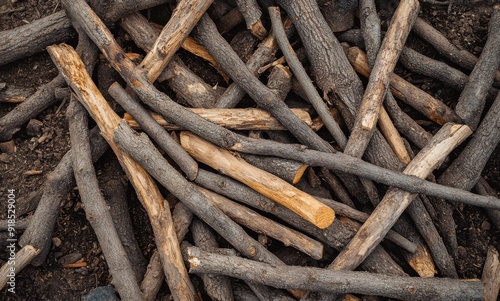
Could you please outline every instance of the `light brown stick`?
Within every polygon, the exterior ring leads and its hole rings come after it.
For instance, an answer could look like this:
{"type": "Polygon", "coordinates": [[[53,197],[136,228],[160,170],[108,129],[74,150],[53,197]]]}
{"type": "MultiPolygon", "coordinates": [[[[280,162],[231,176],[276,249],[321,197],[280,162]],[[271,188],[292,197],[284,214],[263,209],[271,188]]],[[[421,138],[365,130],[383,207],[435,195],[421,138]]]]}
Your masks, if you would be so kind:
{"type": "Polygon", "coordinates": [[[13,243],[14,249],[10,250],[8,246],[7,249],[10,253],[9,258],[14,258],[14,260],[9,259],[0,269],[0,291],[7,285],[7,291],[16,293],[15,292],[16,285],[15,280],[15,276],[35,258],[39,253],[41,249],[37,249],[30,245],[26,245],[20,250],[16,254],[15,249],[15,243],[13,243]],[[13,282],[10,278],[12,277],[11,273],[14,272],[14,277],[13,282]]]}
{"type": "Polygon", "coordinates": [[[388,87],[392,73],[404,44],[419,10],[419,2],[415,0],[404,0],[400,2],[386,34],[383,40],[378,54],[366,89],[358,112],[356,116],[355,123],[346,147],[344,153],[357,157],[361,157],[369,143],[379,116],[381,107],[385,92],[388,87]]]}
{"type": "Polygon", "coordinates": [[[296,213],[303,218],[319,228],[323,229],[329,226],[333,221],[335,217],[334,211],[321,203],[308,194],[301,191],[275,176],[257,168],[249,164],[242,159],[225,150],[219,148],[207,141],[200,138],[189,132],[182,132],[180,136],[181,138],[181,144],[194,158],[243,183],[249,186],[260,193],[281,204],[296,213]]]}
{"type": "MultiPolygon", "coordinates": [[[[278,120],[265,110],[255,108],[235,109],[206,109],[188,108],[188,110],[201,116],[209,121],[233,130],[287,130],[278,120]]],[[[159,115],[155,113],[150,113],[156,121],[167,130],[177,130],[182,129],[182,127],[163,118],[159,115]]],[[[312,120],[309,114],[304,109],[291,109],[294,114],[310,127],[313,126],[312,120]]],[[[139,129],[140,125],[128,114],[125,114],[124,118],[133,129],[139,129]]]]}
{"type": "Polygon", "coordinates": [[[140,66],[148,71],[148,78],[152,83],[156,80],[177,50],[179,49],[183,42],[208,8],[214,0],[183,0],[180,1],[167,24],[163,29],[152,48],[146,56],[140,66]]]}
{"type": "Polygon", "coordinates": [[[183,263],[179,245],[168,206],[165,202],[154,181],[144,169],[128,155],[118,148],[113,139],[115,127],[120,123],[120,119],[107,103],[87,73],[77,53],[68,45],[62,44],[48,47],[48,51],[56,65],[73,91],[84,105],[98,125],[102,134],[117,156],[129,179],[133,185],[143,205],[147,211],[151,222],[167,279],[171,291],[175,300],[191,300],[195,298],[195,292],[183,263]]]}
{"type": "Polygon", "coordinates": [[[279,241],[283,242],[285,246],[292,246],[295,248],[317,260],[321,259],[323,255],[323,245],[317,241],[310,238],[301,233],[297,232],[274,221],[258,214],[258,213],[242,205],[240,205],[226,198],[208,190],[200,188],[203,194],[233,220],[246,227],[258,233],[262,233],[279,241]]]}
{"type": "MultiPolygon", "coordinates": [[[[352,240],[335,260],[330,267],[337,270],[344,269],[348,269],[352,270],[358,266],[381,240],[388,231],[394,224],[406,208],[414,199],[415,195],[397,188],[390,188],[383,199],[352,240]]],[[[425,178],[435,168],[440,165],[449,153],[472,133],[469,127],[464,125],[450,124],[444,126],[433,138],[430,144],[414,157],[403,173],[421,178],[425,178]]]]}
{"type": "Polygon", "coordinates": [[[497,300],[498,295],[500,288],[500,267],[499,254],[495,247],[489,246],[487,255],[483,270],[482,281],[484,285],[484,301],[493,301],[497,300]]]}
{"type": "MultiPolygon", "coordinates": [[[[426,116],[431,120],[442,125],[448,122],[462,122],[462,119],[450,108],[443,103],[403,79],[397,75],[393,73],[390,84],[392,93],[398,98],[414,108],[418,111],[426,116]]],[[[348,56],[349,60],[356,70],[364,76],[370,76],[370,70],[367,57],[362,50],[357,47],[351,47],[348,51],[348,56]]]]}

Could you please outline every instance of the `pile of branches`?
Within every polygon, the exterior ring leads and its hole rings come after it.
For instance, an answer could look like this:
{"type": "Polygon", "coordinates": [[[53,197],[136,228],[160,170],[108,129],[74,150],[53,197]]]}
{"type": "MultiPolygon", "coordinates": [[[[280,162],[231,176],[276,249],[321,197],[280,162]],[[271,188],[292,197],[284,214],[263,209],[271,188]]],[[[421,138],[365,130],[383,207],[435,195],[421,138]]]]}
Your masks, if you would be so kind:
{"type": "MultiPolygon", "coordinates": [[[[500,283],[498,253],[493,247],[489,249],[482,280],[459,280],[454,261],[458,248],[450,201],[484,207],[496,227],[500,227],[500,201],[480,174],[500,139],[500,97],[493,84],[500,81],[500,7],[495,7],[490,21],[488,39],[479,58],[450,44],[440,33],[418,17],[419,1],[403,0],[395,7],[387,30],[383,33],[374,0],[348,1],[278,0],[274,3],[237,0],[235,8],[225,1],[189,0],[107,1],[61,0],[64,10],[25,26],[0,33],[0,64],[10,63],[46,48],[60,74],[0,119],[0,140],[9,141],[25,122],[62,98],[69,98],[67,113],[72,146],[35,197],[40,200],[19,241],[21,248],[16,254],[16,272],[28,264],[41,265],[48,254],[60,203],[76,183],[88,219],[97,236],[116,289],[123,300],[154,300],[163,281],[167,281],[173,300],[196,300],[202,288],[193,286],[189,273],[201,275],[205,293],[214,300],[333,300],[345,294],[356,301],[354,294],[375,295],[408,300],[496,300],[500,283]],[[104,200],[92,165],[110,146],[150,218],[157,248],[147,267],[132,232],[124,200],[104,200]],[[392,72],[398,60],[409,70],[433,77],[462,92],[453,109],[392,72]],[[228,85],[213,87],[188,68],[176,54],[181,47],[209,61],[228,85]],[[442,62],[435,61],[404,45],[411,30],[461,68],[471,71],[469,75],[442,62]],[[125,81],[100,90],[91,77],[100,52],[125,81]],[[175,9],[161,31],[138,12],[167,3],[175,9]],[[125,53],[108,28],[119,26],[147,55],[125,53]],[[265,247],[268,236],[300,251],[303,255],[285,260],[265,247]],[[400,108],[401,102],[427,118],[438,131],[430,133],[400,108]],[[304,261],[315,262],[323,259],[327,247],[339,252],[325,268],[302,266],[304,261]],[[223,36],[243,21],[248,29],[235,35],[230,45],[223,36]],[[179,200],[172,210],[158,188],[160,184],[179,200]],[[177,102],[156,88],[155,82],[164,82],[177,94],[177,102]],[[330,187],[339,201],[319,196],[322,182],[330,187]],[[76,50],[64,43],[77,31],[78,39],[76,50]],[[237,106],[246,94],[254,101],[253,107],[237,106]],[[433,174],[446,159],[450,162],[437,178],[433,174]],[[408,263],[404,268],[391,256],[396,253],[408,263]],[[461,151],[448,156],[473,133],[461,151]],[[360,29],[352,29],[356,13],[360,21],[360,29]],[[259,233],[258,239],[248,234],[243,227],[259,233]],[[300,181],[306,169],[310,184],[300,181]],[[89,130],[89,115],[98,126],[89,130]],[[222,248],[217,244],[221,237],[228,243],[222,248]],[[113,107],[103,94],[120,104],[113,107]],[[189,242],[184,239],[190,229],[193,238],[189,242]],[[486,113],[486,100],[494,98],[486,113]],[[370,214],[357,210],[372,207],[370,214]],[[391,245],[392,255],[384,248],[391,245]]],[[[0,270],[0,287],[5,288],[9,269],[7,262],[0,270]]]]}

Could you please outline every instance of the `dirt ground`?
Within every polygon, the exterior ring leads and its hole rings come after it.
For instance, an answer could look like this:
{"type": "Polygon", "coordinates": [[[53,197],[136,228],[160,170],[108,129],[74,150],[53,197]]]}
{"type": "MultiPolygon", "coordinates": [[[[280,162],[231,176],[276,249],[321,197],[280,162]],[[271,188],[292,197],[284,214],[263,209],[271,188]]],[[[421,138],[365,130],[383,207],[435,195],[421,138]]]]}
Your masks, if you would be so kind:
{"type": "MultiPolygon", "coordinates": [[[[76,189],[61,203],[59,216],[53,237],[55,241],[45,264],[39,267],[26,267],[16,278],[16,295],[8,294],[4,291],[0,292],[0,300],[78,300],[94,287],[109,285],[111,281],[106,264],[92,229],[86,218],[76,189]],[[61,268],[60,259],[69,254],[80,256],[89,266],[82,268],[61,268]]],[[[24,127],[15,135],[13,140],[17,148],[16,153],[0,161],[0,218],[4,220],[6,212],[5,202],[9,189],[15,189],[16,199],[21,200],[41,187],[46,177],[55,167],[69,148],[69,135],[65,113],[67,104],[63,103],[49,108],[35,118],[42,123],[37,134],[29,134],[24,127]],[[34,175],[26,175],[27,171],[36,171],[34,175]]],[[[497,1],[475,1],[474,5],[456,7],[449,14],[446,6],[423,3],[420,16],[429,22],[455,44],[479,55],[486,40],[487,28],[493,5],[497,1]]],[[[493,245],[500,249],[500,233],[492,224],[483,210],[468,206],[458,205],[454,216],[458,226],[459,252],[456,264],[461,278],[480,278],[488,245],[493,245]]],[[[41,53],[28,58],[0,67],[0,83],[25,88],[36,88],[54,78],[57,72],[47,53],[41,53]]],[[[59,0],[21,0],[17,1],[0,0],[0,30],[5,30],[31,22],[61,9],[59,0]]],[[[131,197],[129,204],[137,237],[144,253],[148,259],[154,248],[154,241],[147,217],[136,198],[131,197]]],[[[445,87],[439,82],[409,72],[398,65],[397,72],[451,106],[458,98],[459,92],[445,87]]],[[[496,190],[500,192],[500,148],[491,157],[483,175],[496,190]]],[[[409,44],[430,57],[445,61],[436,51],[411,34],[409,38],[409,44]]],[[[98,173],[106,167],[106,162],[113,159],[112,154],[108,153],[95,165],[98,173]]],[[[0,241],[0,265],[8,258],[4,243],[0,241]]],[[[11,104],[0,103],[0,117],[15,107],[11,104]]],[[[159,299],[167,299],[166,286],[158,294],[159,299]]]]}

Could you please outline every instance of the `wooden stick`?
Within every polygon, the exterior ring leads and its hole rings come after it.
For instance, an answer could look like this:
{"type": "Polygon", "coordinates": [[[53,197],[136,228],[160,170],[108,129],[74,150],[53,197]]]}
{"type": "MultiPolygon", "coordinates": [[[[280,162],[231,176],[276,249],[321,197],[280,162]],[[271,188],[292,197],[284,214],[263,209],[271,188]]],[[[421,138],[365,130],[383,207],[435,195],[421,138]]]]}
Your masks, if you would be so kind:
{"type": "Polygon", "coordinates": [[[307,95],[309,101],[313,106],[327,128],[334,138],[338,145],[343,149],[347,143],[347,139],[337,123],[333,118],[324,102],[319,95],[316,89],[312,83],[304,68],[298,59],[286,36],[285,30],[282,23],[280,15],[280,11],[278,7],[270,7],[269,12],[272,23],[273,33],[286,59],[288,64],[307,95]]]}
{"type": "Polygon", "coordinates": [[[433,136],[424,129],[409,116],[404,112],[401,109],[398,105],[392,93],[387,93],[385,100],[385,107],[388,113],[392,119],[394,126],[409,140],[420,148],[424,148],[428,144],[432,137],[433,136]]]}
{"type": "Polygon", "coordinates": [[[261,233],[280,241],[286,246],[291,246],[317,260],[320,260],[323,256],[323,245],[320,243],[302,234],[284,226],[272,220],[260,215],[256,212],[244,206],[235,203],[230,200],[208,190],[201,188],[201,190],[205,196],[227,215],[236,222],[258,233],[261,233]]]}
{"type": "Polygon", "coordinates": [[[358,112],[356,115],[355,123],[346,147],[344,153],[357,157],[362,156],[373,134],[374,128],[379,116],[381,107],[385,92],[388,87],[392,73],[404,44],[419,10],[419,1],[407,0],[400,3],[393,17],[390,25],[381,45],[380,50],[375,61],[373,69],[358,112]]]}
{"type": "Polygon", "coordinates": [[[36,92],[36,90],[32,88],[22,87],[18,87],[10,85],[9,85],[4,89],[0,89],[0,102],[13,103],[20,103],[24,101],[35,92],[36,92]]]}
{"type": "MultiPolygon", "coordinates": [[[[406,81],[397,75],[396,74],[392,74],[390,85],[391,85],[391,90],[394,95],[426,116],[431,120],[442,125],[448,122],[461,122],[461,119],[454,111],[444,104],[406,81]]],[[[358,72],[365,76],[371,74],[366,56],[358,47],[351,47],[348,51],[348,58],[358,72]]]]}
{"type": "MultiPolygon", "coordinates": [[[[417,35],[430,44],[442,55],[458,65],[463,67],[469,70],[473,69],[478,60],[476,56],[466,50],[459,48],[451,43],[444,35],[427,23],[422,18],[418,17],[417,18],[412,29],[417,35]]],[[[500,72],[498,69],[495,76],[495,81],[500,81],[500,72]]]]}
{"type": "Polygon", "coordinates": [[[14,247],[13,249],[7,248],[9,251],[9,259],[0,269],[0,291],[7,286],[7,291],[11,293],[15,293],[16,285],[16,277],[33,259],[35,257],[39,254],[40,250],[30,245],[26,245],[20,250],[16,254],[15,249],[15,242],[10,245],[14,247]]]}
{"type": "MultiPolygon", "coordinates": [[[[355,234],[356,230],[342,220],[335,219],[333,224],[327,228],[322,230],[310,224],[288,209],[274,202],[246,186],[229,178],[200,169],[200,172],[196,180],[196,183],[220,194],[276,216],[285,221],[297,229],[309,234],[328,245],[340,251],[348,243],[350,238],[355,234]]],[[[405,275],[401,268],[393,261],[383,248],[378,247],[376,251],[366,259],[362,266],[363,269],[383,274],[405,275]]]]}
{"type": "MultiPolygon", "coordinates": [[[[211,107],[215,102],[218,96],[215,90],[202,79],[193,72],[174,54],[171,61],[157,79],[160,81],[166,81],[170,88],[181,98],[194,107],[211,107]]],[[[123,19],[119,24],[131,37],[137,45],[145,51],[149,52],[160,34],[160,30],[152,26],[144,16],[139,13],[134,13],[123,19]]]]}
{"type": "Polygon", "coordinates": [[[500,265],[499,254],[497,250],[493,246],[489,246],[488,251],[485,262],[482,277],[482,281],[484,285],[484,301],[493,301],[497,300],[500,288],[500,265]]]}
{"type": "Polygon", "coordinates": [[[458,115],[464,119],[465,123],[474,130],[480,122],[482,112],[485,105],[485,101],[487,93],[493,83],[495,74],[500,64],[500,57],[498,54],[500,51],[500,5],[495,5],[489,24],[488,38],[480,56],[473,69],[469,77],[468,81],[459,98],[455,109],[458,115]]]}
{"type": "Polygon", "coordinates": [[[281,178],[291,184],[296,184],[299,182],[307,168],[307,165],[296,161],[281,158],[265,156],[258,156],[247,154],[242,153],[241,156],[244,160],[256,167],[266,171],[275,175],[281,178]]]}
{"type": "MultiPolygon", "coordinates": [[[[71,149],[63,157],[56,167],[47,177],[46,181],[41,189],[42,193],[35,212],[32,217],[29,225],[19,240],[19,246],[33,245],[40,250],[39,254],[30,264],[38,266],[43,264],[50,249],[52,234],[54,228],[58,217],[60,202],[64,200],[75,184],[74,175],[71,159],[71,149]]],[[[99,129],[96,127],[90,132],[91,149],[93,162],[96,162],[104,153],[108,149],[108,145],[99,133],[99,129]]]]}
{"type": "Polygon", "coordinates": [[[204,1],[196,0],[181,0],[177,6],[167,24],[163,29],[152,48],[146,56],[140,66],[148,71],[148,79],[153,83],[158,77],[178,49],[213,1],[213,0],[204,1]]]}
{"type": "MultiPolygon", "coordinates": [[[[436,79],[459,91],[463,90],[468,81],[468,76],[460,70],[456,69],[441,61],[436,60],[426,56],[406,46],[402,51],[399,61],[401,64],[411,71],[436,79]]],[[[488,98],[494,98],[498,92],[498,89],[490,87],[488,91],[488,98]]]]}
{"type": "Polygon", "coordinates": [[[322,151],[331,152],[333,148],[295,116],[273,91],[269,89],[252,74],[238,56],[234,52],[223,37],[218,33],[214,23],[206,14],[201,20],[196,31],[196,38],[206,46],[209,51],[234,81],[242,88],[256,101],[258,105],[267,110],[281,122],[300,141],[306,145],[322,151]]]}
{"type": "MultiPolygon", "coordinates": [[[[489,184],[483,177],[481,177],[475,187],[475,189],[479,194],[484,195],[491,196],[495,196],[498,194],[497,193],[489,184]]],[[[500,211],[498,210],[487,210],[487,213],[490,219],[493,223],[497,229],[500,229],[500,211]]]]}
{"type": "Polygon", "coordinates": [[[258,4],[256,0],[236,0],[237,5],[239,10],[243,16],[247,25],[247,27],[252,33],[254,35],[261,40],[265,38],[267,34],[267,31],[263,25],[261,18],[262,13],[258,4]]]}
{"type": "Polygon", "coordinates": [[[70,123],[70,135],[73,149],[72,154],[72,161],[75,173],[75,177],[79,190],[80,195],[85,208],[86,215],[97,237],[113,278],[114,284],[121,297],[138,300],[142,299],[142,294],[136,280],[132,266],[118,235],[116,228],[111,216],[109,207],[101,194],[93,166],[90,153],[90,147],[88,139],[87,121],[85,109],[75,98],[73,98],[67,112],[70,123]]]}
{"type": "MultiPolygon", "coordinates": [[[[208,274],[201,275],[206,292],[212,300],[229,301],[233,300],[230,278],[220,275],[208,274]]],[[[219,248],[215,235],[212,231],[206,224],[196,218],[191,225],[191,229],[195,245],[200,248],[209,251],[219,248]]]]}
{"type": "Polygon", "coordinates": [[[184,172],[189,180],[194,180],[196,177],[198,169],[198,165],[194,159],[171,137],[169,133],[164,130],[148,113],[145,109],[132,98],[116,81],[108,90],[110,94],[121,106],[131,114],[140,122],[144,131],[149,134],[150,137],[156,141],[159,145],[179,166],[184,172]]]}
{"type": "MultiPolygon", "coordinates": [[[[304,149],[304,146],[283,144],[261,139],[253,139],[239,135],[213,124],[186,110],[181,106],[174,102],[170,98],[153,87],[146,79],[136,72],[135,66],[125,55],[114,39],[109,31],[101,27],[92,27],[93,21],[97,18],[89,8],[73,4],[77,9],[72,10],[72,15],[78,22],[87,25],[83,28],[103,52],[115,69],[119,71],[124,78],[145,103],[152,107],[163,116],[182,125],[188,130],[203,137],[216,144],[227,149],[261,155],[267,155],[290,159],[302,162],[311,166],[320,166],[347,173],[351,173],[415,193],[420,193],[484,207],[500,209],[497,198],[486,197],[439,185],[414,177],[375,166],[358,159],[339,153],[327,153],[304,149]],[[352,166],[357,166],[353,170],[352,166]]],[[[385,160],[383,164],[391,164],[395,161],[390,158],[384,158],[384,153],[377,153],[377,157],[370,157],[375,161],[378,156],[385,160]]]]}
{"type": "Polygon", "coordinates": [[[12,110],[0,118],[0,141],[6,140],[10,140],[15,133],[20,130],[22,125],[26,123],[30,119],[36,116],[46,108],[56,103],[57,100],[54,94],[54,89],[62,87],[65,83],[62,76],[56,76],[53,80],[46,84],[41,86],[38,90],[24,101],[18,105],[12,110]]]}
{"type": "MultiPolygon", "coordinates": [[[[255,108],[233,109],[201,109],[193,108],[188,110],[196,114],[209,121],[229,129],[238,130],[287,130],[278,120],[265,110],[255,108]]],[[[164,119],[159,115],[151,112],[151,116],[166,130],[178,130],[183,128],[176,124],[164,119]]],[[[294,114],[309,126],[313,125],[310,115],[304,109],[291,109],[294,114]]],[[[133,129],[140,129],[140,124],[129,115],[131,114],[125,114],[124,118],[133,129]]]]}
{"type": "Polygon", "coordinates": [[[363,272],[335,271],[309,267],[274,267],[268,264],[253,261],[233,256],[227,256],[206,252],[192,246],[188,251],[190,266],[190,273],[216,273],[248,280],[255,281],[282,288],[303,289],[333,293],[356,293],[370,295],[378,295],[393,298],[409,300],[482,300],[483,284],[479,281],[469,281],[440,278],[425,279],[414,277],[407,277],[387,276],[363,272]]]}
{"type": "Polygon", "coordinates": [[[395,153],[399,160],[405,164],[408,164],[411,160],[407,152],[403,141],[397,130],[391,120],[386,110],[382,106],[380,109],[380,113],[378,121],[378,124],[382,133],[395,153]]]}
{"type": "Polygon", "coordinates": [[[234,156],[230,152],[223,150],[208,142],[188,132],[182,132],[180,136],[181,140],[181,145],[196,159],[222,172],[251,187],[264,195],[288,208],[303,218],[321,229],[325,228],[331,224],[335,217],[334,211],[320,203],[309,195],[299,190],[275,176],[257,168],[234,156]]]}
{"type": "MultiPolygon", "coordinates": [[[[140,286],[144,296],[145,301],[156,300],[156,296],[162,285],[165,277],[164,273],[162,271],[162,264],[157,250],[155,250],[150,260],[145,274],[140,286]]],[[[186,205],[179,201],[175,206],[172,213],[172,218],[177,236],[179,241],[182,241],[189,230],[190,225],[193,218],[193,214],[186,205]]]]}
{"type": "MultiPolygon", "coordinates": [[[[85,72],[79,57],[70,46],[62,44],[57,46],[49,46],[48,51],[56,65],[80,100],[85,106],[101,129],[101,133],[113,149],[134,187],[143,205],[148,212],[155,236],[162,260],[165,274],[174,298],[178,300],[189,300],[194,299],[195,293],[181,259],[179,244],[174,229],[170,212],[163,199],[156,185],[152,179],[137,162],[119,149],[113,140],[114,129],[119,123],[119,117],[114,113],[93,83],[89,75],[85,72]]],[[[77,5],[70,5],[72,9],[77,9],[77,5]]]]}
{"type": "MultiPolygon", "coordinates": [[[[330,267],[337,270],[344,269],[352,269],[356,268],[379,242],[396,221],[409,204],[413,201],[415,195],[395,188],[390,188],[384,198],[348,245],[334,261],[330,267]]],[[[430,144],[419,153],[408,165],[404,172],[424,179],[432,170],[438,166],[451,151],[471,134],[470,128],[464,125],[446,124],[434,137],[430,144]]]]}

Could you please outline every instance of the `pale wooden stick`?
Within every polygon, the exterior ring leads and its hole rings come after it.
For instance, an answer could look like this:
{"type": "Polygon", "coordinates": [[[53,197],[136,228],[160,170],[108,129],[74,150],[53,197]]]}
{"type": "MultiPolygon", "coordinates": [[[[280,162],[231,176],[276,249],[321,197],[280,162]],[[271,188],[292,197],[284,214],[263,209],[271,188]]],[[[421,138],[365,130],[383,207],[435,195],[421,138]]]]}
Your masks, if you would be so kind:
{"type": "Polygon", "coordinates": [[[238,157],[189,132],[182,132],[180,136],[181,140],[181,144],[194,158],[243,183],[276,202],[280,203],[317,227],[323,229],[329,226],[333,221],[335,217],[334,211],[317,200],[308,194],[296,188],[285,181],[273,175],[255,167],[238,157]]]}
{"type": "Polygon", "coordinates": [[[214,0],[182,0],[178,4],[166,26],[163,29],[153,46],[144,59],[140,66],[147,70],[149,82],[154,82],[161,73],[172,57],[181,46],[183,42],[214,0]]]}
{"type": "Polygon", "coordinates": [[[362,156],[373,134],[386,89],[388,88],[392,73],[414,21],[418,14],[419,8],[419,2],[415,0],[404,0],[400,2],[386,34],[383,40],[378,54],[366,89],[358,112],[356,116],[355,123],[346,147],[344,153],[357,157],[362,156]]]}
{"type": "Polygon", "coordinates": [[[500,267],[499,254],[495,247],[489,246],[487,255],[483,270],[482,281],[484,285],[484,301],[493,301],[497,300],[498,295],[500,288],[500,267]]]}
{"type": "MultiPolygon", "coordinates": [[[[384,198],[361,228],[356,235],[329,267],[337,270],[346,269],[354,269],[365,259],[383,238],[388,231],[394,224],[415,197],[415,195],[397,188],[390,188],[384,198]]],[[[439,166],[449,153],[472,133],[471,129],[467,126],[448,123],[433,138],[427,147],[421,150],[405,169],[404,174],[411,175],[421,178],[425,178],[438,166],[439,166]]]]}
{"type": "MultiPolygon", "coordinates": [[[[441,125],[445,124],[447,122],[462,122],[462,119],[450,108],[440,101],[393,73],[390,82],[391,91],[395,96],[421,113],[433,121],[441,125]]],[[[347,57],[357,72],[367,77],[370,75],[370,69],[366,55],[362,50],[357,47],[352,47],[347,50],[347,57]]]]}
{"type": "MultiPolygon", "coordinates": [[[[233,130],[286,130],[286,128],[273,116],[268,112],[264,110],[256,108],[228,109],[210,109],[188,108],[186,109],[197,114],[211,122],[233,130]]],[[[155,113],[151,113],[152,117],[163,127],[168,130],[178,130],[183,127],[164,119],[161,115],[155,113]]],[[[312,120],[309,114],[304,109],[291,109],[294,114],[310,127],[314,126],[312,120]]],[[[140,129],[140,125],[136,122],[130,114],[126,113],[124,116],[124,120],[134,129],[140,129]]]]}
{"type": "MultiPolygon", "coordinates": [[[[15,275],[18,275],[21,270],[25,267],[39,254],[40,250],[30,245],[26,245],[20,250],[16,253],[14,257],[10,256],[9,259],[0,269],[0,291],[10,282],[11,272],[14,272],[15,275]],[[15,258],[12,261],[10,258],[15,258]]],[[[10,288],[14,288],[14,293],[16,285],[14,280],[13,285],[9,283],[7,290],[10,288]]],[[[11,254],[12,251],[7,248],[11,254]]]]}
{"type": "Polygon", "coordinates": [[[79,57],[72,47],[65,44],[49,46],[48,51],[57,67],[71,88],[99,126],[101,133],[113,150],[134,187],[138,196],[149,215],[167,279],[171,291],[175,300],[195,300],[195,291],[182,261],[182,256],[169,209],[153,179],[138,163],[120,149],[113,140],[114,131],[120,122],[120,118],[111,108],[91,79],[79,57]]]}
{"type": "Polygon", "coordinates": [[[387,112],[384,107],[381,107],[380,112],[379,121],[378,119],[378,124],[382,133],[391,147],[398,158],[402,163],[408,164],[411,160],[409,155],[406,149],[402,138],[392,122],[387,112]]]}
{"type": "Polygon", "coordinates": [[[226,198],[215,193],[200,187],[201,192],[227,215],[236,222],[258,233],[262,233],[266,235],[282,242],[286,246],[291,246],[317,260],[320,260],[323,256],[323,245],[317,241],[301,233],[291,229],[272,220],[263,216],[252,210],[242,205],[236,203],[226,198]]]}

